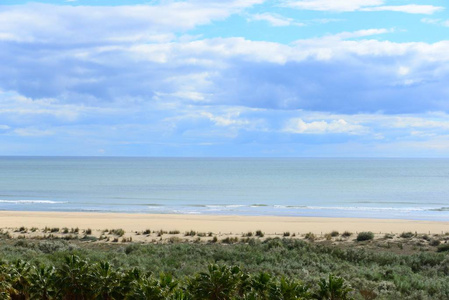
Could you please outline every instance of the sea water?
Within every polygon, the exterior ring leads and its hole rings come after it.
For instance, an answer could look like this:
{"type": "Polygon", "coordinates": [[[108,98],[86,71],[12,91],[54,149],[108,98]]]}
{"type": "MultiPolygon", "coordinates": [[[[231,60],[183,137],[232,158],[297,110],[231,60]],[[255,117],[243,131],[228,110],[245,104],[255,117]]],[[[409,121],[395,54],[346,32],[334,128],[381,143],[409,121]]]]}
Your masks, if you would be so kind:
{"type": "Polygon", "coordinates": [[[150,213],[254,215],[340,217],[418,219],[425,220],[449,220],[449,159],[354,159],[282,158],[191,158],[55,157],[0,157],[0,210],[150,213]]]}

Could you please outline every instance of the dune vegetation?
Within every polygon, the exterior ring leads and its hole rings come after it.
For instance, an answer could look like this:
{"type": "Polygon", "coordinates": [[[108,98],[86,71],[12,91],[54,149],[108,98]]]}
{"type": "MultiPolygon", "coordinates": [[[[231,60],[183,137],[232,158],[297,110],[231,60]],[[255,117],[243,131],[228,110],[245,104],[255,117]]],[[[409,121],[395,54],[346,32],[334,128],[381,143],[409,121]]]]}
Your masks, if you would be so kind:
{"type": "Polygon", "coordinates": [[[444,237],[439,245],[429,238],[428,246],[418,247],[419,237],[398,237],[398,242],[391,242],[390,235],[376,240],[355,237],[352,241],[340,244],[331,241],[332,233],[320,239],[309,234],[302,239],[293,238],[284,232],[283,238],[262,238],[256,235],[232,241],[187,242],[172,238],[162,243],[102,243],[88,238],[75,240],[53,239],[17,239],[3,235],[0,239],[0,299],[449,299],[449,258],[444,237]]]}

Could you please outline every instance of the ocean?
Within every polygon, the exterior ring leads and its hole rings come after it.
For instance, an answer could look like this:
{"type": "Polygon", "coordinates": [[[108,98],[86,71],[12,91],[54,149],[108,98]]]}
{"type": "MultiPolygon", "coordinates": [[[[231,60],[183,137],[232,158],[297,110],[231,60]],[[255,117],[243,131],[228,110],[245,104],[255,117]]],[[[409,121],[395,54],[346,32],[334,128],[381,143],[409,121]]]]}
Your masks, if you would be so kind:
{"type": "Polygon", "coordinates": [[[109,212],[130,213],[249,215],[384,218],[449,221],[449,159],[386,159],[288,158],[164,158],[84,157],[0,157],[0,210],[41,211],[109,212]]]}

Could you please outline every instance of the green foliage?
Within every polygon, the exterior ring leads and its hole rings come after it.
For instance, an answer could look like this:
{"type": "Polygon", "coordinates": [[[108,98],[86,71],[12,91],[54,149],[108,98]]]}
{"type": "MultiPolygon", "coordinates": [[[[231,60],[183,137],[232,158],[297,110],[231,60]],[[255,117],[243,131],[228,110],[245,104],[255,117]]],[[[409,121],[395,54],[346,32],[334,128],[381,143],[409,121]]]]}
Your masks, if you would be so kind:
{"type": "Polygon", "coordinates": [[[185,236],[192,236],[192,237],[196,235],[196,231],[191,230],[186,232],[185,231],[185,236]]]}
{"type": "Polygon", "coordinates": [[[328,279],[321,279],[319,283],[319,290],[313,295],[315,299],[322,300],[346,300],[353,299],[348,295],[352,290],[346,283],[342,277],[336,277],[330,273],[328,279]]]}
{"type": "MultiPolygon", "coordinates": [[[[164,244],[102,244],[84,243],[78,240],[71,242],[56,240],[21,240],[14,242],[8,239],[0,243],[1,258],[6,262],[0,262],[0,299],[103,299],[202,299],[207,290],[214,286],[221,290],[230,292],[229,299],[310,299],[314,295],[323,299],[350,299],[370,299],[376,295],[377,299],[449,299],[449,258],[446,253],[426,252],[407,254],[405,245],[402,254],[389,253],[385,248],[372,251],[364,246],[360,249],[350,246],[344,248],[292,239],[270,238],[263,240],[248,237],[245,241],[224,246],[219,243],[195,244],[184,243],[164,244]],[[341,278],[345,278],[344,285],[340,284],[341,278]],[[213,264],[210,270],[206,267],[209,263],[213,264]],[[224,285],[216,287],[220,281],[224,285]],[[352,291],[346,291],[351,285],[352,291]]],[[[399,251],[395,246],[391,251],[399,251]]]]}
{"type": "Polygon", "coordinates": [[[449,251],[449,245],[447,242],[446,244],[442,244],[438,246],[437,251],[440,252],[444,252],[449,251]]]}
{"type": "Polygon", "coordinates": [[[441,242],[439,241],[441,240],[435,239],[431,239],[429,243],[431,246],[439,246],[441,242]]]}
{"type": "Polygon", "coordinates": [[[351,236],[352,236],[353,233],[348,231],[344,231],[346,232],[343,232],[342,236],[347,238],[351,236]]]}
{"type": "Polygon", "coordinates": [[[305,233],[305,238],[310,241],[313,242],[316,238],[315,234],[311,232],[310,232],[306,234],[305,233]]]}
{"type": "Polygon", "coordinates": [[[403,238],[411,238],[415,235],[411,232],[404,232],[400,234],[400,237],[403,238]]]}
{"type": "Polygon", "coordinates": [[[237,266],[231,267],[224,265],[209,265],[208,272],[202,272],[197,275],[189,282],[188,289],[195,299],[209,299],[224,300],[237,296],[237,286],[239,283],[241,271],[237,266]]]}
{"type": "Polygon", "coordinates": [[[372,240],[374,237],[374,233],[369,231],[367,232],[362,232],[358,233],[357,237],[357,241],[363,241],[372,240]]]}
{"type": "Polygon", "coordinates": [[[113,235],[118,235],[116,236],[122,237],[125,233],[126,232],[122,229],[113,229],[109,230],[109,233],[113,235]]]}

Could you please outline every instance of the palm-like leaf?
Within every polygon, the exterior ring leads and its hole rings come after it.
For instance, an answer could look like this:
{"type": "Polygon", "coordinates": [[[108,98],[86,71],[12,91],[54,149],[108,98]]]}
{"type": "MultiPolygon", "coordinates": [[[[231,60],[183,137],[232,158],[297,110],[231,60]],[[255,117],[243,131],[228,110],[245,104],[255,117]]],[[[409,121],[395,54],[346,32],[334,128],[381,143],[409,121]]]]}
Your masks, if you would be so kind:
{"type": "Polygon", "coordinates": [[[65,258],[65,262],[62,266],[58,271],[58,285],[64,299],[70,300],[75,299],[87,299],[93,294],[93,290],[92,285],[95,282],[93,274],[92,275],[89,268],[89,264],[87,261],[80,259],[77,255],[73,255],[65,258]]]}
{"type": "Polygon", "coordinates": [[[31,270],[29,279],[30,283],[30,293],[31,299],[40,299],[44,300],[53,299],[56,293],[56,289],[54,284],[56,280],[55,268],[52,266],[49,267],[41,266],[39,267],[33,267],[31,270]]]}
{"type": "Polygon", "coordinates": [[[94,292],[96,299],[109,300],[119,299],[122,298],[119,291],[120,278],[120,274],[114,270],[108,262],[100,262],[94,266],[93,271],[93,275],[95,279],[94,292]]]}
{"type": "Polygon", "coordinates": [[[280,280],[279,284],[273,284],[270,289],[270,299],[290,300],[299,299],[310,299],[311,297],[308,286],[301,283],[301,282],[283,277],[280,280]]]}
{"type": "Polygon", "coordinates": [[[272,276],[268,273],[264,272],[260,272],[259,274],[252,279],[251,284],[252,287],[259,299],[268,299],[268,292],[270,288],[270,284],[272,279],[272,276]]]}
{"type": "Polygon", "coordinates": [[[16,292],[14,288],[13,287],[13,282],[14,280],[10,269],[8,265],[1,261],[0,262],[0,300],[9,299],[10,299],[10,295],[16,292]]]}
{"type": "Polygon", "coordinates": [[[202,299],[221,300],[230,299],[237,294],[237,287],[240,275],[240,268],[236,267],[229,267],[225,265],[220,266],[218,265],[209,265],[208,269],[208,273],[203,272],[198,274],[189,284],[189,289],[192,293],[195,299],[202,299]]]}
{"type": "Polygon", "coordinates": [[[352,290],[346,283],[344,279],[340,277],[337,277],[331,274],[330,273],[327,280],[323,278],[318,284],[319,286],[319,291],[313,296],[317,299],[324,300],[346,300],[353,299],[348,295],[352,290]]]}

